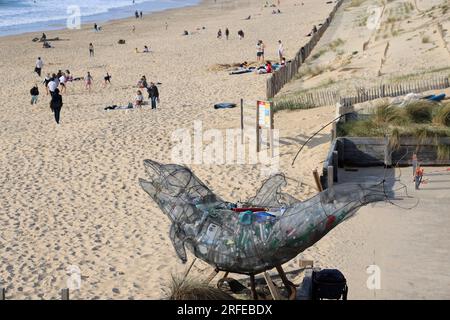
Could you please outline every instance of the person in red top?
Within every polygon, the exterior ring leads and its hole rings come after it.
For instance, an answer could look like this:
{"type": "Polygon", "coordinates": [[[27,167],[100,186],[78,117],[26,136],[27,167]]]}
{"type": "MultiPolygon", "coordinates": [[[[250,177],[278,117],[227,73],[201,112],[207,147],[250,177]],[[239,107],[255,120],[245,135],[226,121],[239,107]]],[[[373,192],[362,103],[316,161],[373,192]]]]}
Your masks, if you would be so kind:
{"type": "Polygon", "coordinates": [[[266,69],[267,73],[271,73],[272,71],[272,66],[269,60],[268,62],[267,60],[266,65],[266,69]]]}
{"type": "Polygon", "coordinates": [[[424,173],[424,169],[419,166],[421,165],[418,165],[415,174],[415,189],[418,190],[423,178],[424,173]]]}

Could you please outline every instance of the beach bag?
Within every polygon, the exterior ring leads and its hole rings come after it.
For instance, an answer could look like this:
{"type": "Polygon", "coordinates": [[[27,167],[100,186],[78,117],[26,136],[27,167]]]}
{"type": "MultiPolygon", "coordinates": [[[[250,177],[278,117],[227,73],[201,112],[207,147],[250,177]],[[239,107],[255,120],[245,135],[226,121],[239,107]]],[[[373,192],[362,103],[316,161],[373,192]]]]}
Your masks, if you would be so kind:
{"type": "Polygon", "coordinates": [[[313,282],[312,289],[313,294],[312,295],[313,300],[328,299],[333,299],[338,300],[342,298],[343,300],[347,300],[348,289],[344,275],[337,269],[325,269],[320,271],[314,271],[312,278],[313,282]]]}

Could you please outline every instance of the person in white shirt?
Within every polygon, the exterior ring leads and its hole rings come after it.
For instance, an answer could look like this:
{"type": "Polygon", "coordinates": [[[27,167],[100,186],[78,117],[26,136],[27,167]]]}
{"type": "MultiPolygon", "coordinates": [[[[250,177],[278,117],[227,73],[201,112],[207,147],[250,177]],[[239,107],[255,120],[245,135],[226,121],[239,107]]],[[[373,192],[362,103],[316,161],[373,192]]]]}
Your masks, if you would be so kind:
{"type": "Polygon", "coordinates": [[[280,64],[283,60],[284,54],[284,48],[281,40],[279,40],[278,43],[279,43],[278,50],[278,55],[280,60],[280,64]]]}
{"type": "Polygon", "coordinates": [[[137,107],[141,107],[143,104],[144,98],[141,91],[139,90],[138,89],[137,94],[135,98],[134,106],[137,107]]]}
{"type": "Polygon", "coordinates": [[[42,59],[39,56],[38,58],[35,65],[35,72],[39,75],[37,76],[41,77],[41,72],[44,64],[42,59]]]}
{"type": "Polygon", "coordinates": [[[52,78],[49,82],[48,85],[48,89],[50,93],[51,97],[55,91],[55,90],[58,86],[58,83],[57,78],[55,74],[53,74],[52,78]]]}
{"type": "Polygon", "coordinates": [[[66,77],[64,73],[59,77],[59,83],[61,87],[61,93],[66,92],[66,77]]]}

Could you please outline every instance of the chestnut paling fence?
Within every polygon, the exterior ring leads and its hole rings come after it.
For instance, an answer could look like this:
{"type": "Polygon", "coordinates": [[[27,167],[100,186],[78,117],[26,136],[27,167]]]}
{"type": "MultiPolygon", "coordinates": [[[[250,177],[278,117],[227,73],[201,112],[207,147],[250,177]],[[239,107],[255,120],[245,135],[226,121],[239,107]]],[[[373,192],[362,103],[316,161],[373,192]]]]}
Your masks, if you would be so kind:
{"type": "Polygon", "coordinates": [[[283,86],[295,77],[300,67],[309,56],[329,26],[337,11],[342,4],[344,0],[339,0],[335,5],[332,11],[329,16],[316,32],[313,33],[308,43],[299,50],[292,61],[288,63],[283,67],[276,71],[267,79],[266,88],[266,95],[268,99],[272,98],[281,90],[283,86]]]}

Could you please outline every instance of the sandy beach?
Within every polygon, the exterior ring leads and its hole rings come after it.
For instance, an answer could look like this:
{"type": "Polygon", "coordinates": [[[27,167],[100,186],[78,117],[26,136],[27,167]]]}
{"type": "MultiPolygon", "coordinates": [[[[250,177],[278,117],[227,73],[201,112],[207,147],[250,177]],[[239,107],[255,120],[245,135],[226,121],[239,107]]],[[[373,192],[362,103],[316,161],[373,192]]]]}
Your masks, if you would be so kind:
{"type": "MultiPolygon", "coordinates": [[[[91,25],[83,26],[81,30],[65,30],[46,32],[48,38],[58,37],[65,40],[52,42],[54,48],[46,49],[31,40],[41,33],[4,37],[0,47],[1,96],[0,159],[1,164],[0,223],[0,285],[7,289],[9,299],[57,299],[68,278],[67,268],[72,265],[79,267],[82,277],[82,289],[70,295],[75,299],[125,299],[160,298],[162,286],[172,273],[178,273],[186,268],[177,259],[168,235],[169,221],[138,185],[138,178],[145,176],[142,161],[147,158],[165,162],[171,162],[171,134],[177,128],[192,128],[194,120],[202,120],[204,128],[239,128],[239,109],[213,110],[213,104],[220,102],[238,102],[242,97],[249,106],[265,96],[265,75],[249,74],[231,77],[226,70],[213,71],[218,64],[230,64],[256,60],[256,41],[261,38],[266,44],[266,59],[277,59],[277,40],[282,39],[289,59],[308,38],[304,36],[326,17],[333,5],[319,1],[281,1],[282,14],[272,15],[272,8],[263,8],[260,1],[246,1],[206,1],[198,6],[167,11],[146,16],[142,20],[126,19],[104,24],[101,32],[94,32],[91,25]],[[89,70],[94,79],[92,93],[85,92],[82,81],[68,84],[59,127],[54,121],[41,79],[32,71],[38,55],[44,60],[43,74],[69,69],[74,77],[83,77],[89,70]],[[157,109],[106,112],[102,108],[114,104],[126,104],[135,98],[137,80],[144,74],[148,80],[162,83],[159,87],[161,102],[157,109]],[[37,106],[30,106],[29,89],[37,82],[41,93],[37,106]],[[230,40],[216,38],[217,29],[230,28],[230,40]],[[102,79],[107,70],[112,76],[112,85],[102,89],[102,79]],[[142,51],[145,44],[154,52],[147,54],[135,54],[135,47],[142,51]],[[91,41],[95,48],[95,57],[89,58],[88,45],[91,41]],[[239,41],[237,34],[238,29],[244,30],[245,38],[239,41]],[[126,39],[126,45],[118,45],[118,39],[126,39]],[[183,30],[189,30],[190,36],[182,36],[183,30]],[[250,14],[252,20],[244,20],[250,14]]],[[[265,178],[253,165],[192,165],[194,172],[222,196],[234,200],[251,196],[265,178]]],[[[333,110],[311,110],[294,121],[284,122],[283,115],[276,119],[282,138],[302,133],[307,134],[333,115],[333,110]]],[[[311,163],[291,171],[293,178],[305,179],[311,183],[310,171],[323,157],[327,146],[322,144],[308,151],[311,163]]],[[[299,197],[305,197],[315,191],[306,185],[296,191],[299,197]]],[[[293,153],[299,145],[292,140],[280,153],[293,153]]],[[[281,166],[288,168],[292,157],[282,157],[281,166]]]]}
{"type": "MultiPolygon", "coordinates": [[[[145,178],[143,159],[172,163],[173,133],[181,127],[193,131],[195,121],[201,121],[204,130],[240,128],[240,108],[220,110],[213,109],[215,103],[244,101],[246,115],[252,115],[256,100],[264,99],[267,75],[246,74],[230,75],[228,65],[256,61],[256,43],[260,38],[266,44],[266,60],[277,61],[278,39],[283,41],[286,58],[290,59],[309,39],[306,35],[327,17],[334,4],[324,0],[281,0],[281,14],[272,14],[273,7],[264,7],[261,0],[205,0],[200,5],[145,15],[143,19],[130,18],[103,23],[101,32],[94,32],[91,24],[82,26],[81,30],[62,30],[46,32],[48,38],[59,37],[62,41],[51,41],[54,48],[46,49],[31,39],[41,36],[41,32],[3,37],[0,46],[0,185],[0,287],[6,288],[9,299],[59,299],[61,289],[66,287],[71,268],[79,268],[81,275],[81,289],[71,292],[71,299],[158,299],[165,296],[165,286],[174,274],[181,274],[186,268],[177,257],[169,237],[170,221],[137,183],[139,178],[145,178]],[[43,74],[69,69],[74,77],[84,77],[89,70],[94,79],[92,92],[85,91],[83,80],[69,83],[63,97],[60,125],[55,124],[42,81],[33,71],[37,56],[44,60],[43,74]],[[141,109],[104,111],[108,105],[127,105],[136,95],[136,84],[143,74],[150,81],[159,82],[160,103],[155,111],[147,106],[141,109]],[[31,107],[29,90],[37,82],[40,92],[38,104],[31,107]],[[216,38],[218,28],[230,30],[230,40],[216,38]],[[103,78],[106,72],[112,75],[111,84],[103,88],[103,78]],[[95,57],[89,56],[88,43],[94,43],[95,57]],[[146,44],[152,53],[135,53],[135,47],[141,52],[146,44]],[[236,34],[241,28],[246,35],[241,41],[236,34]],[[117,44],[123,38],[126,44],[117,44]]],[[[363,210],[354,218],[340,226],[298,257],[314,260],[318,266],[339,268],[348,276],[351,299],[377,299],[365,287],[365,268],[376,248],[379,255],[381,245],[388,246],[405,221],[404,216],[396,217],[387,209],[379,216],[374,216],[378,211],[372,207],[363,210]],[[379,219],[392,223],[387,240],[379,242],[384,232],[379,219]]],[[[328,130],[314,137],[293,167],[291,163],[296,152],[309,136],[335,117],[335,107],[320,107],[314,109],[291,112],[284,111],[275,114],[275,127],[280,134],[279,169],[290,178],[287,192],[302,200],[317,193],[311,171],[316,168],[321,170],[331,137],[328,130]]],[[[266,177],[258,164],[193,164],[189,166],[197,176],[223,198],[232,201],[244,200],[254,195],[266,177]]],[[[421,295],[412,286],[410,295],[403,281],[391,275],[388,281],[401,283],[401,292],[393,284],[377,298],[448,298],[449,292],[443,289],[434,294],[431,287],[421,288],[421,295]]],[[[412,253],[402,260],[400,251],[410,249],[424,215],[413,215],[414,227],[405,231],[397,245],[380,258],[389,261],[395,254],[397,266],[413,261],[412,253]]],[[[198,262],[192,273],[206,277],[213,268],[198,262]]],[[[422,258],[437,238],[429,236],[420,251],[422,258]]],[[[430,224],[436,234],[443,232],[438,222],[441,217],[435,217],[430,224]]],[[[312,87],[323,81],[322,77],[305,85],[312,87]]],[[[295,268],[297,261],[292,261],[285,268],[295,268]]],[[[441,46],[432,55],[444,52],[441,46]]],[[[289,89],[304,86],[294,83],[289,89]]],[[[386,68],[398,62],[390,60],[386,68]]],[[[442,254],[449,250],[439,246],[442,254]]],[[[385,270],[393,266],[386,261],[385,270]]],[[[253,120],[250,116],[245,123],[251,124],[253,120]]],[[[331,36],[326,34],[324,46],[331,36]]],[[[441,284],[449,280],[443,275],[441,284]]]]}

